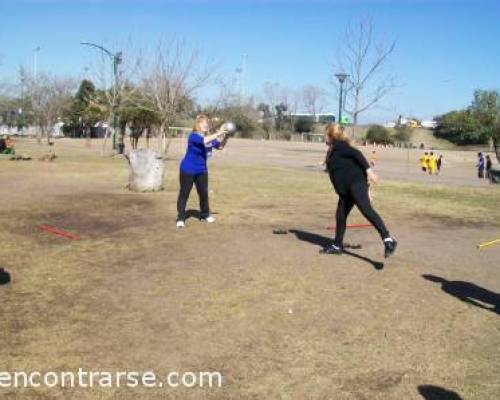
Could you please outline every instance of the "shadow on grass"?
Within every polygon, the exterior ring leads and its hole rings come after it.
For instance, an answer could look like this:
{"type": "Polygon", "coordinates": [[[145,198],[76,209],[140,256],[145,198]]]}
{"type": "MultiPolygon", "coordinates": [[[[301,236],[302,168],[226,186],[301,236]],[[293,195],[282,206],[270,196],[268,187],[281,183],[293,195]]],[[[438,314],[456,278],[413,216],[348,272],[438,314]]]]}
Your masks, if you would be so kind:
{"type": "Polygon", "coordinates": [[[0,268],[0,285],[8,284],[10,281],[10,274],[2,268],[0,268]]]}
{"type": "Polygon", "coordinates": [[[441,289],[448,294],[455,297],[464,302],[495,313],[500,315],[500,294],[496,293],[472,283],[461,281],[449,281],[441,277],[425,274],[427,275],[422,275],[423,278],[432,282],[439,283],[441,284],[441,289]]]}
{"type": "MultiPolygon", "coordinates": [[[[289,230],[289,232],[295,234],[298,239],[321,247],[325,247],[333,243],[333,239],[313,233],[305,231],[297,230],[289,230]]],[[[384,263],[373,260],[367,257],[365,257],[347,250],[344,250],[344,254],[348,255],[353,257],[364,261],[372,265],[376,270],[380,270],[384,268],[384,263]]]]}
{"type": "MultiPolygon", "coordinates": [[[[186,220],[191,219],[189,218],[197,219],[201,219],[201,214],[199,210],[194,209],[190,209],[186,211],[186,220]]],[[[216,215],[218,213],[214,212],[209,213],[212,215],[216,215]]]]}
{"type": "Polygon", "coordinates": [[[420,394],[425,400],[463,400],[456,392],[445,389],[437,386],[429,385],[421,385],[417,388],[420,394]]]}

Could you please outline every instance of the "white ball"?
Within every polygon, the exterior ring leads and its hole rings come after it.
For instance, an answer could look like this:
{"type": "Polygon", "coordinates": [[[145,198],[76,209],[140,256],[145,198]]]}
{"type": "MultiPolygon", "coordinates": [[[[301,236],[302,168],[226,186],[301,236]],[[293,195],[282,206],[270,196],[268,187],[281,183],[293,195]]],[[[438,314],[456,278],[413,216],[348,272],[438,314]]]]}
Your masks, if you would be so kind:
{"type": "Polygon", "coordinates": [[[223,126],[225,130],[229,133],[234,133],[236,130],[236,125],[232,122],[225,122],[223,126]]]}

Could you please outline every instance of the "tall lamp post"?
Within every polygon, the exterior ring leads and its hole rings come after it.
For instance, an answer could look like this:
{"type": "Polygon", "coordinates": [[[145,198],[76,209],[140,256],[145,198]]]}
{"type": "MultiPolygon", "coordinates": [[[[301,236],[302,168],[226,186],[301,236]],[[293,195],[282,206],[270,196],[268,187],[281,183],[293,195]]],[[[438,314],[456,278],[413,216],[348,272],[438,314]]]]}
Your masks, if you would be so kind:
{"type": "MultiPolygon", "coordinates": [[[[116,149],[116,135],[118,123],[117,122],[117,117],[118,101],[117,97],[118,85],[118,67],[122,60],[122,53],[121,51],[113,53],[102,46],[93,43],[87,42],[82,42],[79,44],[94,47],[99,49],[105,53],[112,59],[113,63],[113,72],[114,82],[113,87],[112,110],[112,114],[113,136],[112,141],[113,145],[113,149],[116,149]]],[[[120,154],[123,153],[123,142],[118,147],[118,151],[120,154]]]]}
{"type": "Polygon", "coordinates": [[[19,110],[19,113],[21,117],[20,119],[21,129],[21,133],[23,137],[24,135],[24,111],[25,113],[24,104],[24,90],[25,78],[24,74],[22,74],[20,79],[21,81],[21,106],[19,110]]]}
{"type": "Polygon", "coordinates": [[[343,99],[343,85],[345,81],[349,76],[349,75],[343,72],[340,72],[335,74],[335,76],[338,80],[340,84],[339,102],[338,123],[340,124],[342,123],[342,119],[343,99]]]}

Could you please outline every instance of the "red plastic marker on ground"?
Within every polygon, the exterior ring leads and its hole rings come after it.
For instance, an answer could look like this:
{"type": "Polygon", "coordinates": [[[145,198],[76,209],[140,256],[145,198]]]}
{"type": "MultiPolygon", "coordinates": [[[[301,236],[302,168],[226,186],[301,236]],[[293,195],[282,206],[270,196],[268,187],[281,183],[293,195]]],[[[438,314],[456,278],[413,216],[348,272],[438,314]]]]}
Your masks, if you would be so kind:
{"type": "Polygon", "coordinates": [[[55,235],[61,236],[72,240],[80,240],[80,238],[70,233],[48,225],[43,224],[37,227],[42,231],[54,234],[55,235]]]}

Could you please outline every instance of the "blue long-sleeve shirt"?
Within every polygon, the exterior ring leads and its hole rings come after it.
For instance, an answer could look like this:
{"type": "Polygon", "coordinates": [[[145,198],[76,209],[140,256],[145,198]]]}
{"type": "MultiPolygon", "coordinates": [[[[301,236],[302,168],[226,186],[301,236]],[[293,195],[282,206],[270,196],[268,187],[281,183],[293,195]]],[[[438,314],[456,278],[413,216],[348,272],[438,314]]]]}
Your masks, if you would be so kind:
{"type": "Polygon", "coordinates": [[[484,170],[485,168],[485,161],[484,157],[480,157],[479,160],[479,162],[477,166],[479,170],[484,170]]]}
{"type": "Polygon", "coordinates": [[[194,131],[189,134],[188,139],[187,151],[180,165],[180,171],[190,175],[197,175],[207,173],[207,159],[211,154],[213,148],[219,149],[220,145],[220,141],[216,140],[207,145],[204,142],[204,134],[194,131]]]}

